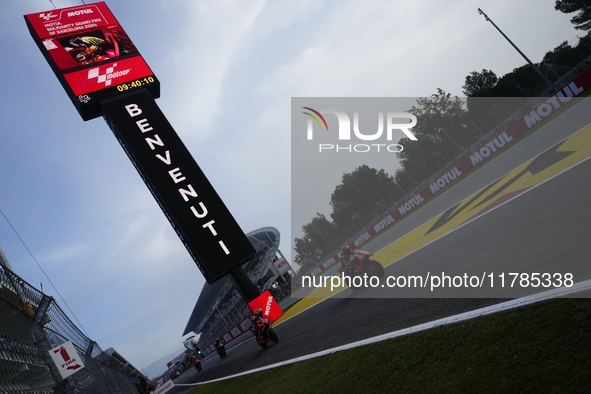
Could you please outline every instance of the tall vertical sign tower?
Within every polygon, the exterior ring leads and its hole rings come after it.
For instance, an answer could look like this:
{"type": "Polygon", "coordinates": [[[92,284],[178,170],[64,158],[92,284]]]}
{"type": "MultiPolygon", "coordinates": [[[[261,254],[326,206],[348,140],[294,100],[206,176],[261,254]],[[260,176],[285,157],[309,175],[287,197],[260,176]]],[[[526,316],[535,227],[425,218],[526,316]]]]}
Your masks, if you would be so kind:
{"type": "Polygon", "coordinates": [[[160,83],[134,45],[104,2],[85,5],[26,15],[25,19],[32,36],[83,119],[87,120],[103,116],[183,243],[209,283],[213,282],[231,272],[249,302],[259,294],[239,265],[250,260],[256,251],[155,102],[160,94],[160,83]]]}

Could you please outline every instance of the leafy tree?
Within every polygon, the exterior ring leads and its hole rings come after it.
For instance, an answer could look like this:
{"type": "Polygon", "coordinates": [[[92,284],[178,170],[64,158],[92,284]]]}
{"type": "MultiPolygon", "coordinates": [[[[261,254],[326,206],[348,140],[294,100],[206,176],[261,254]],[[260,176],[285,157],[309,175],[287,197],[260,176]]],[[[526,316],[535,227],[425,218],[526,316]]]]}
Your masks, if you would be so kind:
{"type": "Polygon", "coordinates": [[[294,258],[294,263],[300,267],[299,272],[307,271],[315,267],[322,257],[319,252],[318,248],[314,245],[310,239],[306,237],[300,238],[294,238],[294,250],[296,251],[296,255],[294,258]]]}
{"type": "Polygon", "coordinates": [[[316,266],[321,259],[325,257],[328,252],[326,247],[335,236],[337,232],[335,225],[327,220],[324,215],[317,213],[310,223],[306,224],[302,228],[304,235],[300,238],[295,238],[295,250],[297,254],[293,261],[302,268],[299,271],[311,269],[316,266]]]}
{"type": "Polygon", "coordinates": [[[418,121],[417,125],[413,127],[413,131],[419,140],[429,140],[437,144],[447,143],[450,138],[460,135],[465,131],[465,118],[466,110],[464,107],[464,102],[458,97],[452,97],[450,93],[446,93],[443,89],[437,88],[437,93],[427,98],[419,98],[417,101],[418,106],[414,106],[408,111],[417,117],[418,121]]]}
{"type": "Polygon", "coordinates": [[[339,234],[343,231],[349,231],[353,228],[358,229],[362,224],[364,220],[371,220],[380,215],[385,209],[390,207],[402,194],[393,181],[393,177],[387,174],[383,169],[379,170],[363,165],[352,172],[343,174],[342,183],[337,185],[332,195],[330,204],[333,208],[332,218],[333,222],[329,221],[323,214],[317,213],[310,223],[302,226],[303,236],[294,240],[296,256],[293,261],[300,266],[300,273],[312,269],[336,247],[340,245],[339,234]]]}
{"type": "MultiPolygon", "coordinates": [[[[485,69],[481,72],[472,71],[466,78],[463,91],[469,98],[482,97],[534,97],[538,95],[547,87],[545,82],[534,69],[527,64],[516,68],[499,78],[491,71],[485,69]]],[[[559,77],[555,74],[562,75],[585,59],[589,54],[589,46],[583,41],[589,41],[591,37],[591,31],[574,47],[570,46],[566,41],[544,55],[542,62],[536,65],[551,81],[556,81],[559,77]]],[[[470,102],[479,102],[468,99],[468,108],[471,112],[470,102]]]]}
{"type": "Polygon", "coordinates": [[[487,91],[494,87],[498,80],[498,78],[494,72],[489,70],[483,69],[482,72],[472,71],[465,79],[465,83],[462,87],[464,94],[469,97],[482,96],[486,96],[487,91]]]}
{"type": "Polygon", "coordinates": [[[530,97],[535,97],[546,87],[545,83],[539,75],[528,63],[524,65],[516,68],[501,77],[492,91],[492,96],[499,97],[509,97],[524,96],[524,94],[530,97]]]}
{"type": "Polygon", "coordinates": [[[578,12],[578,14],[571,18],[571,23],[575,25],[575,29],[587,31],[591,30],[591,1],[587,0],[556,0],[555,7],[556,10],[564,13],[569,14],[574,12],[578,12]]]}
{"type": "MultiPolygon", "coordinates": [[[[589,49],[584,43],[579,42],[577,46],[573,47],[568,44],[568,41],[565,41],[551,51],[549,51],[544,55],[542,66],[551,67],[557,74],[561,75],[565,73],[585,59],[585,58],[589,53],[589,49]]],[[[588,39],[591,33],[589,33],[582,39],[588,39]]],[[[550,77],[556,77],[552,71],[550,77]]]]}
{"type": "Polygon", "coordinates": [[[362,165],[354,171],[350,173],[343,174],[342,181],[335,189],[331,197],[330,204],[334,210],[331,216],[337,226],[341,229],[348,226],[362,218],[367,217],[373,219],[372,215],[377,215],[393,204],[393,197],[399,193],[392,177],[382,169],[378,170],[371,168],[366,165],[362,165]]]}
{"type": "Polygon", "coordinates": [[[418,140],[413,142],[406,137],[397,142],[405,148],[396,154],[404,171],[397,174],[396,179],[402,183],[403,178],[408,178],[405,183],[415,184],[412,188],[435,172],[451,159],[459,154],[477,137],[466,125],[466,110],[464,101],[438,88],[436,93],[430,97],[417,99],[417,106],[413,106],[409,111],[417,117],[417,125],[412,129],[418,140]]]}
{"type": "Polygon", "coordinates": [[[302,229],[308,236],[315,240],[319,243],[328,243],[334,236],[336,232],[336,229],[333,223],[329,222],[323,214],[317,213],[310,223],[303,226],[302,229]]]}

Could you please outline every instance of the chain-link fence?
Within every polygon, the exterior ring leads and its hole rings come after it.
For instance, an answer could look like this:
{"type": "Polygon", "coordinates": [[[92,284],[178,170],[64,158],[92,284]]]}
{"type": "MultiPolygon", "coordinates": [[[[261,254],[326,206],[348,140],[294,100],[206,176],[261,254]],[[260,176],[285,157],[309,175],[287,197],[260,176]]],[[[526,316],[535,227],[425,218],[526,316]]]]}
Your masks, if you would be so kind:
{"type": "Polygon", "coordinates": [[[6,267],[0,264],[0,394],[91,393],[109,394],[138,393],[137,385],[141,378],[135,368],[131,368],[105,352],[77,328],[52,298],[42,293],[27,283],[6,267]],[[61,374],[52,360],[49,351],[69,341],[72,342],[85,367],[63,380],[61,374]]]}

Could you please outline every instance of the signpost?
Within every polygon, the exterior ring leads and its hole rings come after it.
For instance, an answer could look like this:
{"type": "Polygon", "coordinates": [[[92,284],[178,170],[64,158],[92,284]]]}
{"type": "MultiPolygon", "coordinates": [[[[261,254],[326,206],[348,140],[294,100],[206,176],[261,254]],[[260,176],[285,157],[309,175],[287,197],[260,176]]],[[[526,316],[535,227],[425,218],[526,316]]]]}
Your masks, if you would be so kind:
{"type": "Polygon", "coordinates": [[[63,379],[65,379],[85,367],[76,351],[73,343],[69,341],[49,351],[50,356],[57,367],[63,379]]]}
{"type": "Polygon", "coordinates": [[[209,283],[213,282],[229,272],[234,267],[249,260],[254,254],[254,248],[240,228],[204,174],[161,111],[147,90],[139,90],[126,96],[102,102],[104,117],[173,227],[209,283]]]}
{"type": "Polygon", "coordinates": [[[123,29],[104,2],[100,2],[34,14],[26,15],[25,20],[35,41],[83,119],[87,120],[103,116],[183,243],[208,282],[212,283],[230,272],[236,279],[248,302],[258,295],[258,291],[242,271],[241,264],[248,262],[256,251],[155,102],[160,94],[159,82],[123,29]]]}

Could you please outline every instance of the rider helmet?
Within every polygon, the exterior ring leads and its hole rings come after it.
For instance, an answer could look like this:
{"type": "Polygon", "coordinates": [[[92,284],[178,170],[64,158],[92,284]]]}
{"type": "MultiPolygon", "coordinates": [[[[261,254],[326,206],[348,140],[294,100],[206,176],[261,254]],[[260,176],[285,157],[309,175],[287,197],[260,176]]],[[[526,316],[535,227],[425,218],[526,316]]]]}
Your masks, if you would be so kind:
{"type": "Polygon", "coordinates": [[[255,311],[255,316],[262,317],[263,315],[263,310],[261,308],[257,308],[255,311]]]}
{"type": "Polygon", "coordinates": [[[345,245],[344,247],[343,245],[342,251],[345,256],[349,256],[353,253],[352,252],[351,248],[347,245],[345,245]]]}

